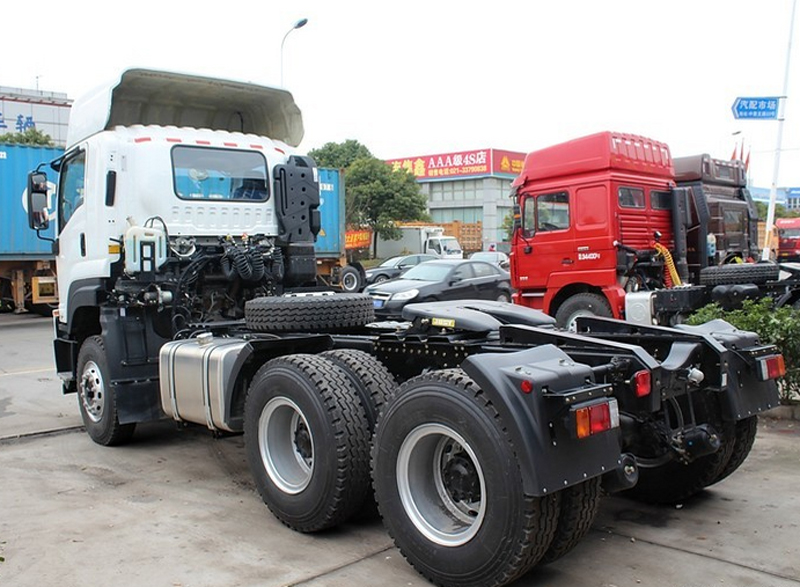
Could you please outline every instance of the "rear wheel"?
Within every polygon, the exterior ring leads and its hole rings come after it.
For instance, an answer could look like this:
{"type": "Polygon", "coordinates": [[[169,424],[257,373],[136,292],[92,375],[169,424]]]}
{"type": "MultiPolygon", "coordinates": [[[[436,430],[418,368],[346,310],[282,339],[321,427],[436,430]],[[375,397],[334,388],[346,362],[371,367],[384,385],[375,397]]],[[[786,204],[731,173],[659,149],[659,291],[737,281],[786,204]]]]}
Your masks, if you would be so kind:
{"type": "Polygon", "coordinates": [[[509,292],[502,292],[497,295],[496,301],[505,303],[509,303],[511,301],[511,297],[509,292]]]}
{"type": "Polygon", "coordinates": [[[343,291],[349,293],[357,293],[362,289],[364,285],[361,273],[357,268],[351,265],[347,265],[342,271],[340,279],[341,286],[343,291]]]}
{"type": "Polygon", "coordinates": [[[741,466],[749,454],[756,439],[758,419],[756,415],[736,423],[732,451],[731,455],[724,467],[717,477],[713,480],[711,484],[717,483],[730,475],[741,466]]]}
{"type": "Polygon", "coordinates": [[[548,549],[542,559],[541,563],[550,563],[562,557],[572,550],[591,528],[599,507],[601,478],[597,477],[566,489],[560,492],[560,511],[556,533],[548,549]]]}
{"type": "Polygon", "coordinates": [[[708,486],[721,479],[721,475],[731,458],[735,444],[732,428],[729,434],[724,434],[720,448],[716,452],[699,458],[689,463],[673,460],[655,467],[640,466],[638,483],[631,489],[626,491],[625,495],[650,503],[671,504],[682,501],[698,493],[708,486]]]}
{"type": "Polygon", "coordinates": [[[271,360],[257,372],[249,389],[246,401],[244,430],[247,459],[260,495],[276,517],[289,527],[302,532],[313,532],[332,527],[346,520],[361,508],[369,488],[369,437],[366,417],[351,382],[341,369],[325,358],[309,355],[292,355],[271,360]]]}
{"type": "Polygon", "coordinates": [[[385,366],[373,356],[365,352],[353,349],[338,349],[331,351],[326,351],[320,355],[333,362],[345,371],[358,394],[358,398],[364,409],[368,425],[369,433],[372,434],[379,413],[391,394],[397,387],[397,382],[385,366]]]}
{"type": "Polygon", "coordinates": [[[446,370],[416,377],[403,385],[379,419],[373,451],[373,482],[379,506],[385,525],[401,552],[420,573],[436,584],[450,586],[497,586],[506,584],[526,572],[540,560],[552,541],[558,516],[558,493],[541,499],[523,494],[520,466],[508,433],[496,410],[477,385],[460,370],[446,370]]]}
{"type": "Polygon", "coordinates": [[[91,439],[98,444],[108,446],[124,444],[130,440],[135,430],[135,424],[120,424],[117,410],[115,389],[111,384],[105,346],[101,336],[91,336],[84,341],[79,352],[77,368],[77,394],[81,416],[86,430],[91,439]]]}
{"type": "Polygon", "coordinates": [[[602,295],[591,293],[581,293],[572,296],[562,303],[557,310],[555,317],[559,327],[572,331],[576,330],[575,321],[578,316],[593,316],[610,318],[614,316],[608,302],[602,295]]]}

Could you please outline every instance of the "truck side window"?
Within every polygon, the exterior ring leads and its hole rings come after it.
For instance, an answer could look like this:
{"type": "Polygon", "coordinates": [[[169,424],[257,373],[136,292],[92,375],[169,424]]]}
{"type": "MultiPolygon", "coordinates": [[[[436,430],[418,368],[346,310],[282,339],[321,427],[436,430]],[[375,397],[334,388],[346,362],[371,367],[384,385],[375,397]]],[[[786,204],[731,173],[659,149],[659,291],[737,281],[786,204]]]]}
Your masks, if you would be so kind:
{"type": "Polygon", "coordinates": [[[641,209],[645,208],[645,203],[644,192],[641,188],[619,187],[618,190],[618,199],[620,207],[641,209]]]}
{"type": "Polygon", "coordinates": [[[175,193],[182,199],[234,200],[264,202],[269,198],[266,161],[262,153],[250,151],[189,146],[177,146],[172,149],[173,179],[175,193]]]}
{"type": "Polygon", "coordinates": [[[521,228],[523,237],[527,238],[532,237],[535,233],[535,202],[534,198],[529,196],[523,200],[522,222],[522,226],[521,228]]]}
{"type": "Polygon", "coordinates": [[[536,198],[537,231],[546,231],[561,230],[569,228],[570,222],[569,200],[567,192],[558,192],[560,193],[542,194],[536,198]]]}
{"type": "Polygon", "coordinates": [[[85,160],[85,152],[81,151],[74,156],[67,159],[62,163],[60,175],[59,188],[59,226],[63,228],[77,209],[83,204],[84,198],[85,160]]]}
{"type": "Polygon", "coordinates": [[[672,210],[671,193],[669,192],[652,190],[650,194],[651,209],[658,210],[672,210]]]}

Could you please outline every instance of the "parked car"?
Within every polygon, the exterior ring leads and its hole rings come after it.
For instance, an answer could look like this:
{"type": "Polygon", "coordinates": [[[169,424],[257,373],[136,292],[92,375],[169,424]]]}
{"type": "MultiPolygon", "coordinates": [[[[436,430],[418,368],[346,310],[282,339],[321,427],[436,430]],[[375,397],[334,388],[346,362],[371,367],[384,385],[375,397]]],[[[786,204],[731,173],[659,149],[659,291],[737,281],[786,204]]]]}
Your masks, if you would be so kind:
{"type": "Polygon", "coordinates": [[[366,270],[366,284],[379,283],[399,276],[406,271],[420,263],[436,259],[439,257],[426,254],[416,254],[412,255],[391,257],[376,267],[366,270]]]}
{"type": "Polygon", "coordinates": [[[494,264],[507,271],[510,267],[510,261],[508,256],[506,253],[498,251],[479,251],[470,255],[469,259],[478,261],[482,261],[494,264]]]}
{"type": "Polygon", "coordinates": [[[478,299],[510,302],[511,296],[510,274],[496,266],[482,261],[451,259],[437,259],[420,264],[410,269],[399,278],[367,286],[364,291],[373,298],[377,318],[400,318],[404,307],[407,303],[468,299],[478,299]]]}

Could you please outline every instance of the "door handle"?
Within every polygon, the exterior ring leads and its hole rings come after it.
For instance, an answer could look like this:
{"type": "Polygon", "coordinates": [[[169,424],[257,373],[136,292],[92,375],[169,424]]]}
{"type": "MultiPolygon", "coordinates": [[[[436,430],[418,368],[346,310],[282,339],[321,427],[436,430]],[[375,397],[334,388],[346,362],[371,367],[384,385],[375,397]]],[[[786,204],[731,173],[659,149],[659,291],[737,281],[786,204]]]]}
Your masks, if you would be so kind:
{"type": "Polygon", "coordinates": [[[570,258],[566,258],[562,259],[562,264],[567,265],[573,264],[574,262],[574,260],[570,258]]]}
{"type": "Polygon", "coordinates": [[[81,256],[86,257],[86,242],[85,233],[81,233],[80,236],[80,252],[81,256]]]}

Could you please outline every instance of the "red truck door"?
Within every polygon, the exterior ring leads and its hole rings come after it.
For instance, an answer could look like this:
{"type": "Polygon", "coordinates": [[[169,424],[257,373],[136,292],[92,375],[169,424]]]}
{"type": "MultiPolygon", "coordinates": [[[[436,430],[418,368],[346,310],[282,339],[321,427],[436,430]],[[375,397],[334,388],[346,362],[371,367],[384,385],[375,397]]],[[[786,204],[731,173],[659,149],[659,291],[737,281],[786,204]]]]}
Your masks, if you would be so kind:
{"type": "Polygon", "coordinates": [[[564,190],[537,194],[526,197],[523,202],[522,238],[528,246],[524,246],[518,259],[518,274],[521,288],[546,288],[549,280],[561,273],[573,271],[577,261],[574,236],[570,221],[570,200],[568,192],[564,190]]]}

